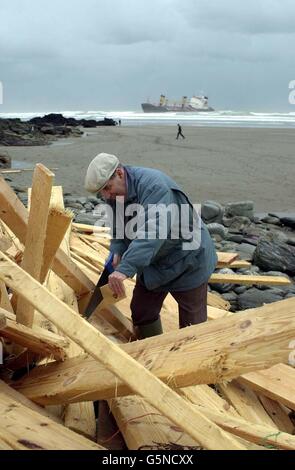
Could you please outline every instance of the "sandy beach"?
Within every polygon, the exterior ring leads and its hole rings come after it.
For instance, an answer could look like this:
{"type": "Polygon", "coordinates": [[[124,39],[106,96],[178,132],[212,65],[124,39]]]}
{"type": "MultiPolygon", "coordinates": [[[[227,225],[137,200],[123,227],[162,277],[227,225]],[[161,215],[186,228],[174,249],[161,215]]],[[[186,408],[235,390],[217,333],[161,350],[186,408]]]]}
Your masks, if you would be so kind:
{"type": "MultiPolygon", "coordinates": [[[[34,163],[41,162],[50,168],[57,167],[55,185],[63,185],[64,193],[80,196],[87,196],[83,186],[85,171],[91,159],[101,152],[115,153],[124,164],[152,167],[162,170],[174,178],[189,195],[195,204],[211,199],[223,203],[244,200],[254,200],[256,212],[279,211],[294,211],[295,178],[295,132],[291,129],[210,128],[192,127],[183,127],[186,140],[176,140],[176,126],[142,126],[122,127],[104,127],[85,130],[86,135],[81,138],[73,138],[60,140],[49,146],[29,147],[0,147],[0,152],[8,153],[15,161],[23,162],[26,167],[33,167],[34,163]]],[[[20,187],[31,186],[32,172],[23,172],[19,174],[9,175],[14,184],[20,187]]]]}

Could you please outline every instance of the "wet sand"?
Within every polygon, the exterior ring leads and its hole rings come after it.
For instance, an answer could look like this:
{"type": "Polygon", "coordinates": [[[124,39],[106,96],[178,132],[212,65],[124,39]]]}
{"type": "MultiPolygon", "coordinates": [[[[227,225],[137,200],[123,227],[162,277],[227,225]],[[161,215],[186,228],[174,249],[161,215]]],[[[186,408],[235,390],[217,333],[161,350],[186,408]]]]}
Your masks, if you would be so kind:
{"type": "MultiPolygon", "coordinates": [[[[223,203],[244,200],[254,200],[256,212],[281,211],[294,211],[295,183],[295,130],[289,129],[207,128],[183,126],[183,132],[187,139],[176,140],[176,126],[141,126],[123,127],[108,127],[85,130],[86,134],[83,138],[72,138],[58,141],[52,145],[39,147],[0,147],[0,152],[6,152],[15,160],[23,162],[26,167],[30,167],[39,161],[49,167],[57,167],[55,184],[64,186],[64,193],[80,196],[88,196],[83,186],[86,168],[92,159],[100,152],[114,153],[126,164],[158,168],[173,177],[189,195],[195,204],[211,199],[223,203]]],[[[31,171],[8,176],[15,185],[22,187],[30,186],[32,175],[31,171]]]]}

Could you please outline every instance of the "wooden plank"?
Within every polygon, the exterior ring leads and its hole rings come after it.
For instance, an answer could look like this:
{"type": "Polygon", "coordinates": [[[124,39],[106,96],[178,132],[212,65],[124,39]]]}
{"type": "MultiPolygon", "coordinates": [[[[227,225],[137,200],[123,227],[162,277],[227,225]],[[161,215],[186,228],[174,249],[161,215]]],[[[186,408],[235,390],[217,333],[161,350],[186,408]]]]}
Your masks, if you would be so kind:
{"type": "MultiPolygon", "coordinates": [[[[92,439],[95,439],[96,435],[96,426],[94,408],[93,403],[89,402],[83,402],[66,406],[63,413],[64,421],[66,426],[76,432],[92,439]]],[[[64,302],[76,312],[78,313],[78,306],[76,297],[73,290],[55,275],[55,288],[57,288],[57,293],[63,302],[64,302]]],[[[64,205],[62,189],[61,187],[53,188],[51,203],[51,205],[60,211],[64,211],[64,205]]],[[[70,245],[69,241],[71,230],[69,226],[61,244],[61,249],[70,257],[70,245]]],[[[70,340],[70,345],[68,349],[68,353],[69,357],[74,357],[83,353],[83,350],[77,344],[70,340]]]]}
{"type": "Polygon", "coordinates": [[[81,233],[79,236],[81,240],[85,242],[87,241],[90,243],[97,243],[101,246],[108,250],[110,249],[110,242],[111,240],[109,236],[108,239],[105,233],[103,236],[98,234],[94,235],[89,235],[85,234],[81,235],[81,233]]]}
{"type": "Polygon", "coordinates": [[[219,252],[217,252],[217,257],[218,261],[217,262],[219,266],[223,267],[227,266],[231,263],[238,258],[239,254],[237,253],[219,252]]]}
{"type": "MultiPolygon", "coordinates": [[[[72,259],[82,272],[84,272],[87,277],[92,281],[94,285],[96,285],[98,281],[100,275],[99,275],[92,270],[86,267],[86,265],[77,260],[77,258],[72,257],[72,259]]],[[[89,299],[92,292],[90,293],[81,295],[78,300],[79,306],[81,301],[83,306],[83,299],[89,299]]],[[[82,312],[86,307],[86,305],[84,305],[82,312]]]]}
{"type": "MultiPolygon", "coordinates": [[[[41,164],[37,164],[34,172],[32,190],[31,205],[27,229],[25,247],[23,258],[21,265],[24,270],[37,280],[40,281],[41,270],[43,262],[43,255],[46,235],[47,223],[52,185],[54,174],[41,164]]],[[[29,327],[32,327],[34,319],[34,308],[23,298],[18,298],[16,313],[17,322],[29,327]]]]}
{"type": "Polygon", "coordinates": [[[70,211],[61,210],[55,207],[51,207],[49,211],[45,241],[43,256],[43,260],[40,277],[40,282],[43,283],[49,270],[51,267],[55,256],[70,225],[73,215],[70,211]]]}
{"type": "MultiPolygon", "coordinates": [[[[217,392],[207,385],[199,385],[197,386],[188,387],[181,389],[179,389],[179,393],[192,403],[206,408],[215,411],[238,418],[240,418],[236,410],[225,400],[218,395],[217,392]]],[[[249,450],[266,450],[263,447],[240,438],[244,446],[249,450]]]]}
{"type": "Polygon", "coordinates": [[[263,276],[251,275],[227,274],[223,274],[217,273],[219,274],[212,274],[209,280],[209,284],[220,283],[224,283],[244,285],[290,285],[291,281],[285,277],[279,276],[263,276]]]}
{"type": "Polygon", "coordinates": [[[250,389],[244,385],[240,384],[236,381],[232,381],[232,382],[225,385],[219,383],[218,388],[222,394],[245,420],[257,424],[263,424],[271,427],[275,429],[278,429],[274,422],[266,412],[255,393],[250,389]]]}
{"type": "Polygon", "coordinates": [[[85,266],[89,270],[93,271],[97,276],[97,277],[101,275],[102,270],[97,268],[92,264],[82,257],[78,255],[74,252],[72,250],[71,255],[71,256],[74,260],[79,262],[85,266]]]}
{"type": "Polygon", "coordinates": [[[136,335],[134,331],[132,322],[126,317],[122,313],[119,308],[118,309],[115,305],[111,305],[107,308],[103,309],[97,309],[93,312],[92,316],[100,316],[106,320],[117,330],[119,334],[126,338],[127,341],[133,341],[136,339],[136,335]]]}
{"type": "Polygon", "coordinates": [[[60,278],[74,290],[77,296],[80,296],[93,290],[95,286],[93,283],[75,263],[60,249],[59,249],[53,261],[52,268],[60,278]]]}
{"type": "Polygon", "coordinates": [[[222,298],[222,296],[218,294],[212,292],[208,292],[207,295],[207,304],[210,306],[218,308],[225,310],[229,310],[230,308],[230,303],[222,298]]]}
{"type": "Polygon", "coordinates": [[[295,433],[295,427],[284,407],[277,402],[269,398],[259,394],[259,398],[266,411],[272,419],[280,431],[282,431],[294,435],[295,433]]]}
{"type": "Polygon", "coordinates": [[[239,378],[239,382],[246,384],[254,390],[274,400],[276,400],[285,405],[290,409],[295,410],[295,369],[285,364],[278,364],[268,369],[249,373],[239,378]]]}
{"type": "Polygon", "coordinates": [[[43,416],[17,401],[4,393],[0,393],[0,412],[1,416],[0,427],[0,438],[8,443],[13,449],[20,450],[103,450],[104,448],[77,434],[68,429],[45,416],[43,416]]]}
{"type": "Polygon", "coordinates": [[[62,424],[61,420],[57,418],[46,410],[46,409],[37,405],[33,402],[29,400],[23,395],[15,390],[4,382],[5,381],[0,380],[0,394],[4,394],[8,397],[9,397],[27,407],[36,412],[40,415],[47,417],[60,424],[62,424]]]}
{"type": "MultiPolygon", "coordinates": [[[[251,267],[251,263],[245,260],[236,260],[232,262],[228,265],[229,268],[234,269],[244,268],[249,269],[251,267]]],[[[217,267],[219,267],[218,265],[217,267]]]]}
{"type": "Polygon", "coordinates": [[[6,287],[4,282],[2,281],[0,281],[0,297],[1,295],[0,302],[0,307],[4,309],[13,313],[13,309],[10,301],[6,287]]]}
{"type": "Polygon", "coordinates": [[[285,433],[264,425],[250,423],[242,418],[238,418],[227,413],[222,413],[212,409],[206,408],[204,406],[194,405],[197,409],[199,409],[209,418],[221,427],[234,435],[242,438],[262,446],[266,446],[270,448],[289,450],[295,450],[295,436],[285,433]]]}
{"type": "Polygon", "coordinates": [[[77,223],[73,223],[73,228],[76,229],[81,232],[92,233],[108,233],[110,232],[110,228],[108,227],[103,227],[94,225],[90,225],[77,223]]]}
{"type": "Polygon", "coordinates": [[[10,287],[23,295],[38,310],[49,320],[53,322],[61,331],[78,344],[96,360],[100,362],[109,369],[120,379],[124,382],[136,393],[147,399],[149,403],[170,419],[177,425],[182,427],[190,436],[199,441],[202,446],[211,449],[244,449],[242,445],[231,438],[217,426],[197,412],[176,393],[158,379],[147,369],[132,358],[100,333],[74,311],[55,297],[45,288],[19,267],[12,262],[5,254],[1,253],[0,258],[1,269],[0,276],[10,287]]]}
{"type": "Polygon", "coordinates": [[[17,344],[29,349],[30,351],[42,356],[52,356],[57,360],[64,360],[66,356],[65,348],[70,344],[66,339],[41,328],[36,327],[33,329],[27,327],[12,320],[4,309],[0,308],[0,335],[1,336],[17,344]],[[5,320],[1,323],[1,319],[5,320]]]}
{"type": "Polygon", "coordinates": [[[214,390],[210,386],[206,385],[199,385],[195,386],[187,387],[179,389],[179,393],[187,399],[192,403],[198,405],[203,406],[206,408],[212,409],[220,412],[229,414],[233,416],[239,417],[238,413],[232,405],[230,405],[228,401],[223,398],[214,390]]]}
{"type": "MultiPolygon", "coordinates": [[[[18,238],[21,243],[25,243],[28,223],[28,211],[17,196],[12,189],[0,175],[0,217],[18,238]]],[[[78,267],[63,251],[59,249],[54,260],[52,268],[62,279],[74,289],[77,295],[82,295],[94,289],[94,285],[78,267]]]]}
{"type": "MultiPolygon", "coordinates": [[[[252,369],[260,370],[278,362],[288,361],[290,339],[294,337],[295,319],[295,299],[291,298],[234,315],[140,341],[122,345],[122,349],[148,368],[158,377],[177,388],[193,385],[218,383],[230,380],[252,369]]],[[[23,380],[17,388],[30,398],[42,404],[55,404],[81,400],[81,396],[86,400],[105,399],[132,394],[131,389],[91,358],[83,357],[73,360],[67,360],[61,364],[49,364],[46,369],[35,368],[31,373],[29,378],[23,380]]],[[[4,275],[1,262],[0,277],[4,275]]]]}
{"type": "Polygon", "coordinates": [[[234,313],[229,311],[218,308],[207,306],[208,321],[209,320],[215,320],[233,315],[234,313]]]}
{"type": "Polygon", "coordinates": [[[129,450],[175,450],[175,448],[183,450],[187,449],[192,450],[200,450],[200,444],[183,432],[182,428],[174,425],[171,421],[161,414],[140,397],[136,396],[129,396],[119,399],[110,401],[110,407],[129,450]]]}

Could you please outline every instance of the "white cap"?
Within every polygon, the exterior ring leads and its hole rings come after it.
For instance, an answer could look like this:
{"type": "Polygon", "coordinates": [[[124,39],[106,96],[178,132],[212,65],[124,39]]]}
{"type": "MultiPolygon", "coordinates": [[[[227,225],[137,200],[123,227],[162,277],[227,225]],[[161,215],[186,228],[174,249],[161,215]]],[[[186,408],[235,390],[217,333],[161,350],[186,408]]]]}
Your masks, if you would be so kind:
{"type": "Polygon", "coordinates": [[[87,170],[85,181],[85,187],[87,191],[92,193],[99,192],[111,177],[120,163],[118,159],[115,155],[104,153],[100,153],[92,160],[87,170]]]}

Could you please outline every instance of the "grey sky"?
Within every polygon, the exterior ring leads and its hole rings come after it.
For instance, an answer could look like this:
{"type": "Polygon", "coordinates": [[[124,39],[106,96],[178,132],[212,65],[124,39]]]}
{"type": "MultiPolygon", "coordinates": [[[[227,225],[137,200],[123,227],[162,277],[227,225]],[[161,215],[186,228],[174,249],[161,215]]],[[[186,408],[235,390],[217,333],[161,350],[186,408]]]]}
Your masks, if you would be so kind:
{"type": "Polygon", "coordinates": [[[185,94],[189,96],[202,92],[209,95],[211,105],[218,109],[277,111],[295,111],[288,101],[288,84],[295,76],[293,53],[295,41],[295,0],[182,0],[83,0],[52,0],[48,2],[33,0],[11,0],[0,3],[0,79],[4,86],[4,102],[0,107],[0,112],[15,111],[86,110],[140,110],[140,103],[148,98],[156,100],[162,92],[171,98],[179,98],[185,94]]]}

